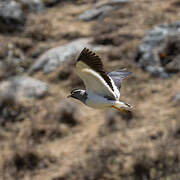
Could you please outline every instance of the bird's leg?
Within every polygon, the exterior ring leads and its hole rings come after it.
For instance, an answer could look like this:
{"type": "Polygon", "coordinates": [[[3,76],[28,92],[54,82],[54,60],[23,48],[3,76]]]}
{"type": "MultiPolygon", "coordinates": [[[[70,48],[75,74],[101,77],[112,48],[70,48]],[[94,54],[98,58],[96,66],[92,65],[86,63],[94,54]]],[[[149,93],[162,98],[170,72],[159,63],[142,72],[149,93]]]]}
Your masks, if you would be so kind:
{"type": "Polygon", "coordinates": [[[129,111],[123,108],[118,108],[114,106],[111,107],[124,113],[130,112],[129,111]]]}

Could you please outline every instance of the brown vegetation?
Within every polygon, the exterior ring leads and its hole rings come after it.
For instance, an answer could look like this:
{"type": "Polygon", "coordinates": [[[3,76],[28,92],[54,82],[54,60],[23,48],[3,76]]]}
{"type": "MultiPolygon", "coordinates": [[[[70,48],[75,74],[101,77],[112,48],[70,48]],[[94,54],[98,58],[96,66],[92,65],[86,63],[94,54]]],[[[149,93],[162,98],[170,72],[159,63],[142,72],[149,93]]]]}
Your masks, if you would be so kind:
{"type": "Polygon", "coordinates": [[[22,32],[7,33],[6,35],[0,34],[0,58],[7,58],[10,44],[13,48],[11,56],[16,57],[22,56],[27,58],[26,64],[16,65],[23,68],[24,72],[19,72],[16,68],[4,74],[0,73],[1,81],[14,74],[26,74],[26,70],[38,56],[50,48],[63,44],[79,37],[94,37],[94,43],[113,46],[112,50],[103,53],[99,53],[108,71],[125,67],[134,74],[124,82],[121,91],[121,98],[126,102],[133,105],[133,112],[127,115],[111,110],[96,110],[86,107],[79,102],[65,99],[72,87],[82,87],[82,83],[75,74],[72,68],[73,62],[68,62],[50,74],[36,73],[32,76],[45,82],[49,85],[49,94],[28,104],[18,104],[16,108],[10,107],[3,101],[0,105],[0,180],[17,180],[22,179],[35,180],[129,180],[168,179],[175,180],[180,179],[180,127],[179,104],[170,100],[180,91],[180,74],[178,73],[166,80],[153,77],[139,68],[134,61],[137,48],[145,32],[154,26],[162,23],[176,21],[180,15],[178,0],[165,0],[131,1],[122,7],[112,12],[100,22],[95,20],[87,22],[80,21],[76,19],[78,15],[91,7],[95,1],[80,1],[75,2],[71,1],[48,8],[45,13],[29,13],[26,23],[22,32]]]}

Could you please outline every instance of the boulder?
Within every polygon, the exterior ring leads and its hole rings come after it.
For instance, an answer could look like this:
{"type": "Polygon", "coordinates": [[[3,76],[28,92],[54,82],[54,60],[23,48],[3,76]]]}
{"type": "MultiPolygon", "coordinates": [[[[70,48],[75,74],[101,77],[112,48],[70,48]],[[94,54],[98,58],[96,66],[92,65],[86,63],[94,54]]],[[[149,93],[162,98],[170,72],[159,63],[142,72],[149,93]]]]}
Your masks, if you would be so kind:
{"type": "Polygon", "coordinates": [[[176,103],[179,104],[180,104],[180,92],[178,93],[174,96],[171,98],[171,101],[175,103],[176,105],[176,103]]]}
{"type": "Polygon", "coordinates": [[[7,24],[11,25],[13,23],[17,24],[21,24],[24,23],[24,18],[22,9],[21,4],[20,2],[12,0],[9,0],[5,1],[0,1],[0,24],[7,24]]]}
{"type": "Polygon", "coordinates": [[[58,67],[65,62],[75,59],[78,54],[84,47],[90,48],[93,50],[101,50],[99,49],[105,50],[109,48],[110,47],[96,46],[92,45],[91,43],[92,39],[90,38],[81,38],[76,40],[75,40],[67,44],[53,48],[49,50],[40,56],[34,63],[30,68],[28,72],[31,74],[36,71],[42,70],[45,73],[49,73],[55,71],[57,67],[58,67]]]}
{"type": "MultiPolygon", "coordinates": [[[[159,77],[165,78],[169,77],[172,73],[172,71],[168,69],[169,63],[176,62],[177,65],[179,61],[178,57],[180,53],[180,37],[180,25],[180,21],[176,22],[174,22],[170,24],[162,24],[155,27],[153,29],[146,33],[138,49],[135,59],[136,63],[144,70],[149,72],[153,75],[159,77]],[[176,49],[176,52],[172,51],[174,45],[176,49]]],[[[171,70],[172,68],[173,70],[172,65],[171,64],[171,70]]],[[[174,66],[175,70],[178,67],[175,68],[175,64],[174,66]]]]}
{"type": "Polygon", "coordinates": [[[98,8],[97,7],[87,10],[78,16],[79,21],[80,20],[87,21],[93,20],[99,17],[112,10],[112,7],[107,5],[103,6],[98,8]]]}
{"type": "Polygon", "coordinates": [[[108,15],[108,13],[112,11],[117,9],[118,8],[122,5],[128,2],[128,0],[109,0],[111,1],[102,2],[98,2],[90,9],[85,11],[81,14],[78,17],[79,20],[88,21],[93,20],[99,18],[97,19],[101,19],[108,15]]]}
{"type": "Polygon", "coordinates": [[[44,4],[43,6],[42,0],[5,0],[1,0],[0,3],[0,23],[1,29],[0,27],[0,32],[12,32],[16,30],[22,30],[22,24],[23,26],[26,20],[27,12],[31,12],[31,11],[35,12],[39,12],[39,11],[44,9],[44,4]]]}
{"type": "Polygon", "coordinates": [[[31,99],[41,98],[46,95],[48,91],[48,87],[47,84],[41,81],[30,77],[24,76],[14,76],[14,77],[7,79],[9,80],[3,81],[0,85],[0,101],[4,103],[5,102],[6,104],[12,101],[13,102],[19,102],[19,100],[24,99],[26,98],[31,99]]]}
{"type": "Polygon", "coordinates": [[[44,5],[42,0],[19,0],[19,1],[25,9],[26,9],[31,12],[31,11],[34,12],[38,12],[43,10],[44,9],[44,5]]]}

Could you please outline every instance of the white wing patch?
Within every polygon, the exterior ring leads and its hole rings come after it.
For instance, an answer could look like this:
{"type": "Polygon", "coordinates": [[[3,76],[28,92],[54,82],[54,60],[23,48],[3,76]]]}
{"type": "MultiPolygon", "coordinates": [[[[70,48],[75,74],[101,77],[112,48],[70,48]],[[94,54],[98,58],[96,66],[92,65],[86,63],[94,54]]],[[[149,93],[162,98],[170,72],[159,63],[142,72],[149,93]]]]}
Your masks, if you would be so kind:
{"type": "Polygon", "coordinates": [[[120,90],[118,90],[118,89],[111,77],[109,75],[109,77],[111,81],[111,83],[113,87],[115,95],[116,95],[116,99],[119,100],[120,98],[120,90]]]}
{"type": "MultiPolygon", "coordinates": [[[[111,97],[115,99],[118,99],[118,95],[117,92],[113,92],[111,88],[108,85],[104,79],[95,71],[91,69],[91,68],[81,61],[78,61],[76,65],[76,71],[79,76],[83,81],[85,85],[87,91],[89,92],[103,96],[107,96],[111,97]]],[[[113,81],[113,84],[115,87],[114,83],[113,81]]]]}

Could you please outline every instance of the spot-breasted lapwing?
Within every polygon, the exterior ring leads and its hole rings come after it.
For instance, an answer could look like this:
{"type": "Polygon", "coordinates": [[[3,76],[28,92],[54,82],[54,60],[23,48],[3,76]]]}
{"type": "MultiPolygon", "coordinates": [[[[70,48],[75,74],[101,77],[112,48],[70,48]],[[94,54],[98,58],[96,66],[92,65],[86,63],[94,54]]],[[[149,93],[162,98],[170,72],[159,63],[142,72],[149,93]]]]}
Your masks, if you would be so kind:
{"type": "Polygon", "coordinates": [[[100,109],[107,108],[113,108],[117,109],[121,111],[128,111],[132,109],[132,106],[119,100],[120,98],[120,90],[122,82],[123,79],[127,77],[132,73],[128,72],[124,69],[107,73],[105,71],[103,67],[103,65],[100,58],[94,53],[88,49],[84,48],[77,59],[77,61],[75,67],[76,67],[76,71],[79,76],[83,81],[85,85],[85,90],[80,89],[76,89],[72,90],[70,95],[67,97],[71,97],[79,100],[89,107],[100,109]]]}

